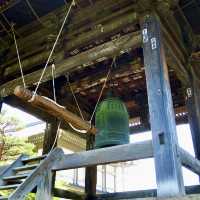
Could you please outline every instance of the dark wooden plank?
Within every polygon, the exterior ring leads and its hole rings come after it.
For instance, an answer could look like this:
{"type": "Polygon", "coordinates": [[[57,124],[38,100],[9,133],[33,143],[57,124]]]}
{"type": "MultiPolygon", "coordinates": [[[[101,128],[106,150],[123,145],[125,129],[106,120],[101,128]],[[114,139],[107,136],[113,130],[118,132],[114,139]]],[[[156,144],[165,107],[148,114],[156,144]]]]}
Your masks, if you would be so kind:
{"type": "Polygon", "coordinates": [[[151,126],[153,142],[153,146],[155,162],[156,173],[157,187],[157,193],[159,197],[165,197],[180,196],[185,194],[184,189],[181,167],[181,163],[176,151],[177,145],[176,126],[170,87],[169,82],[168,71],[166,63],[164,49],[162,40],[160,24],[157,18],[153,15],[146,15],[143,19],[141,23],[142,30],[143,36],[143,49],[145,70],[147,86],[148,100],[151,126]]]}
{"type": "Polygon", "coordinates": [[[140,198],[155,197],[157,196],[157,192],[156,189],[152,189],[150,190],[146,190],[132,191],[120,192],[112,193],[98,194],[97,196],[97,200],[114,200],[127,199],[140,198]]]}
{"type": "Polygon", "coordinates": [[[31,164],[33,165],[29,165],[21,166],[13,168],[13,171],[17,172],[22,171],[32,170],[36,168],[37,166],[38,168],[38,164],[31,164]]]}
{"type": "Polygon", "coordinates": [[[85,196],[84,194],[79,194],[75,192],[70,191],[57,188],[54,188],[53,190],[55,198],[56,197],[69,199],[78,200],[84,200],[85,196]]]}
{"type": "Polygon", "coordinates": [[[11,189],[15,189],[21,184],[14,184],[12,185],[8,185],[0,186],[0,190],[7,190],[11,189]]]}
{"type": "Polygon", "coordinates": [[[52,170],[56,170],[71,169],[75,168],[84,167],[95,165],[114,163],[119,162],[123,162],[127,161],[134,160],[149,158],[153,157],[152,142],[150,141],[144,141],[146,142],[141,142],[137,143],[122,145],[93,150],[71,154],[65,155],[61,161],[53,166],[52,170]]]}
{"type": "Polygon", "coordinates": [[[28,158],[24,158],[23,157],[22,162],[25,163],[36,161],[39,161],[45,159],[47,155],[42,154],[44,155],[28,158]]]}
{"type": "Polygon", "coordinates": [[[22,179],[27,178],[27,176],[30,174],[24,174],[20,175],[16,175],[3,177],[3,180],[6,181],[10,181],[22,179]]]}

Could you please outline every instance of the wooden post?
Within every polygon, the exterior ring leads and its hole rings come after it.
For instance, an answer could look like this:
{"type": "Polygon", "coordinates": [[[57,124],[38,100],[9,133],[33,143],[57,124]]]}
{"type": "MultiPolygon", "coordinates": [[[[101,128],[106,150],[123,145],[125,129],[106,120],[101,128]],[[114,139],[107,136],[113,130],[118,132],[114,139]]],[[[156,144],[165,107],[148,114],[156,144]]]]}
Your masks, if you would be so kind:
{"type": "MultiPolygon", "coordinates": [[[[48,154],[52,149],[53,147],[53,149],[57,147],[57,139],[59,139],[55,137],[57,137],[58,126],[58,122],[59,123],[57,119],[56,120],[56,117],[54,121],[50,123],[46,122],[46,127],[43,143],[43,155],[46,154],[48,154]]],[[[50,172],[52,173],[48,176],[51,176],[51,186],[54,187],[56,179],[56,172],[54,171],[55,172],[50,172]]]]}
{"type": "Polygon", "coordinates": [[[186,104],[188,112],[188,119],[190,126],[191,133],[192,137],[195,154],[196,157],[199,161],[200,159],[200,145],[199,147],[200,141],[200,89],[199,84],[197,80],[193,71],[190,74],[190,84],[186,90],[186,104]]]}
{"type": "Polygon", "coordinates": [[[44,136],[43,147],[43,154],[45,154],[49,153],[52,148],[53,147],[54,149],[57,145],[57,141],[56,138],[58,126],[58,119],[57,121],[56,117],[54,121],[50,123],[46,122],[46,128],[44,136]],[[54,145],[54,147],[52,146],[54,145]]]}
{"type": "Polygon", "coordinates": [[[51,170],[47,170],[45,173],[45,175],[44,175],[42,180],[37,187],[36,200],[42,200],[40,199],[51,200],[52,198],[52,176],[53,178],[51,170]]]}
{"type": "MultiPolygon", "coordinates": [[[[92,200],[96,199],[96,192],[97,176],[97,166],[88,166],[90,167],[86,167],[85,178],[85,188],[86,200],[92,200]]],[[[95,135],[88,134],[86,140],[86,150],[90,150],[94,148],[95,135]]]]}
{"type": "Polygon", "coordinates": [[[152,15],[146,15],[143,19],[141,25],[142,29],[143,41],[143,49],[145,70],[147,86],[148,100],[153,144],[155,165],[156,171],[157,189],[157,193],[159,197],[165,197],[180,196],[185,194],[182,175],[180,158],[178,157],[177,150],[177,145],[176,126],[170,87],[168,73],[162,39],[160,23],[156,16],[152,15]]]}

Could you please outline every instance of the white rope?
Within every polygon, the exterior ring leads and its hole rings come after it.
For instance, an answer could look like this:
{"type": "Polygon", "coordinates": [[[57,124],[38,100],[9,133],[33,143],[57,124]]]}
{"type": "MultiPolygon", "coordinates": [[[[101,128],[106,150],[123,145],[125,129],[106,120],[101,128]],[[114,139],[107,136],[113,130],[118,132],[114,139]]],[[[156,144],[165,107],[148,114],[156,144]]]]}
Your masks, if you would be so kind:
{"type": "Polygon", "coordinates": [[[55,68],[55,64],[52,64],[52,79],[53,93],[53,97],[55,102],[57,102],[56,96],[55,83],[55,73],[54,75],[55,68]]]}
{"type": "Polygon", "coordinates": [[[92,114],[89,123],[90,121],[90,125],[91,123],[95,113],[100,100],[102,96],[103,92],[105,88],[109,77],[111,72],[111,70],[113,66],[113,65],[115,62],[116,57],[114,57],[112,61],[111,65],[108,71],[103,85],[101,90],[96,104],[92,114]]]}
{"type": "Polygon", "coordinates": [[[56,136],[53,144],[51,148],[51,149],[48,154],[51,153],[55,146],[58,138],[59,137],[59,133],[61,124],[61,122],[60,120],[57,128],[56,136]]]}
{"type": "Polygon", "coordinates": [[[75,128],[71,123],[68,123],[71,128],[75,131],[77,132],[86,134],[88,131],[87,130],[83,130],[75,128]]]}
{"type": "Polygon", "coordinates": [[[72,6],[76,5],[75,4],[75,1],[73,0],[72,1],[66,14],[64,20],[57,36],[51,51],[48,58],[43,70],[37,85],[34,92],[32,98],[28,101],[31,102],[34,100],[34,99],[40,84],[45,73],[47,67],[51,59],[51,58],[56,46],[61,34],[67,19],[72,8],[72,6]]]}
{"type": "Polygon", "coordinates": [[[69,87],[74,99],[80,114],[81,117],[84,121],[84,117],[81,109],[79,105],[78,101],[76,97],[76,95],[75,95],[70,83],[69,79],[69,75],[67,75],[67,79],[69,87]]]}
{"type": "Polygon", "coordinates": [[[13,25],[12,24],[11,28],[13,35],[14,40],[16,49],[18,60],[20,70],[23,83],[24,87],[25,89],[26,87],[26,85],[23,72],[21,61],[20,57],[17,43],[14,29],[13,25]]]}

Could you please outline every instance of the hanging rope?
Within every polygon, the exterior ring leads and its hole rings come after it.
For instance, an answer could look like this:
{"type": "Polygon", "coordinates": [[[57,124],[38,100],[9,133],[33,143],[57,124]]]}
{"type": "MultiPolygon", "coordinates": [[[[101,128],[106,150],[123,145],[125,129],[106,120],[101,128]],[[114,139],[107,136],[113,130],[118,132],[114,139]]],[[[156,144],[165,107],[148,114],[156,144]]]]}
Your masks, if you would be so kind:
{"type": "Polygon", "coordinates": [[[76,99],[76,95],[75,95],[70,83],[69,78],[69,73],[67,76],[67,79],[69,87],[74,99],[80,114],[81,118],[84,120],[83,114],[78,102],[77,97],[76,99]]]}
{"type": "MultiPolygon", "coordinates": [[[[116,55],[113,59],[108,71],[103,85],[101,90],[96,104],[91,116],[90,120],[89,121],[91,127],[92,125],[92,123],[91,123],[95,113],[100,100],[102,96],[103,92],[105,88],[110,75],[111,71],[113,67],[113,64],[116,68],[116,61],[115,63],[116,57],[116,55]]],[[[70,89],[71,92],[78,108],[81,116],[82,116],[83,121],[84,120],[83,115],[78,102],[74,92],[70,84],[69,78],[69,74],[67,77],[67,78],[70,89]]],[[[89,131],[87,130],[80,130],[76,128],[71,124],[69,122],[70,127],[74,130],[81,133],[86,133],[89,131]]]]}
{"type": "Polygon", "coordinates": [[[49,152],[48,154],[51,153],[55,146],[59,136],[60,127],[61,125],[61,121],[59,121],[58,125],[55,139],[50,151],[49,152]]]}
{"type": "Polygon", "coordinates": [[[11,28],[13,36],[16,49],[18,61],[20,70],[23,83],[24,88],[26,88],[26,85],[23,72],[21,61],[18,48],[17,42],[14,29],[14,27],[12,24],[11,28]]]}
{"type": "Polygon", "coordinates": [[[89,131],[87,130],[83,130],[75,128],[71,123],[68,123],[69,125],[74,131],[85,134],[89,131]]]}
{"type": "Polygon", "coordinates": [[[92,114],[89,123],[90,121],[90,125],[91,123],[95,113],[100,100],[102,96],[103,92],[105,88],[111,72],[112,68],[115,63],[116,66],[115,62],[116,58],[116,56],[115,56],[112,61],[111,65],[108,71],[103,85],[101,90],[96,104],[92,114]]]}
{"type": "Polygon", "coordinates": [[[29,101],[30,102],[32,102],[34,99],[40,84],[45,73],[47,67],[51,59],[52,55],[54,52],[55,48],[57,44],[63,29],[67,19],[72,8],[72,6],[76,5],[75,4],[75,1],[73,0],[72,1],[67,12],[65,16],[61,27],[55,41],[51,51],[48,58],[43,70],[38,82],[32,97],[29,101]]]}
{"type": "Polygon", "coordinates": [[[30,0],[26,0],[26,2],[28,6],[32,13],[40,24],[45,27],[45,26],[36,12],[29,1],[30,0]]]}
{"type": "Polygon", "coordinates": [[[54,74],[55,70],[55,64],[52,64],[52,79],[53,93],[53,97],[55,102],[57,102],[56,96],[55,83],[55,72],[54,74]]]}

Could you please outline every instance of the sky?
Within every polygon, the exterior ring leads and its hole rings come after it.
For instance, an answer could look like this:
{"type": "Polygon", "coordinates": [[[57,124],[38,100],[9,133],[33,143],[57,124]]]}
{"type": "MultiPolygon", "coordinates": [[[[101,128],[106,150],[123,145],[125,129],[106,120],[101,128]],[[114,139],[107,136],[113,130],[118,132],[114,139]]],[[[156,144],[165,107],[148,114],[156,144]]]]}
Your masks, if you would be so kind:
{"type": "MultiPolygon", "coordinates": [[[[117,191],[123,191],[138,190],[156,188],[155,170],[154,166],[154,162],[153,158],[151,159],[139,160],[134,162],[133,166],[127,167],[125,173],[124,177],[120,177],[120,172],[118,173],[119,175],[117,178],[117,191]],[[123,178],[127,181],[122,181],[122,178],[123,178]]],[[[190,129],[188,124],[177,125],[177,132],[179,145],[193,155],[194,155],[194,151],[192,143],[191,134],[190,129]]],[[[38,119],[28,114],[17,109],[4,104],[2,109],[5,110],[10,114],[8,115],[13,115],[23,122],[26,126],[27,125],[33,122],[38,122],[38,119]]],[[[41,123],[34,127],[34,129],[26,128],[25,129],[12,134],[16,135],[25,136],[40,133],[45,130],[45,123],[41,123]]],[[[197,175],[188,170],[183,167],[183,176],[185,185],[194,185],[199,184],[199,180],[197,175]]],[[[132,135],[130,139],[131,143],[147,140],[151,140],[151,132],[144,132],[144,133],[132,135]]]]}

